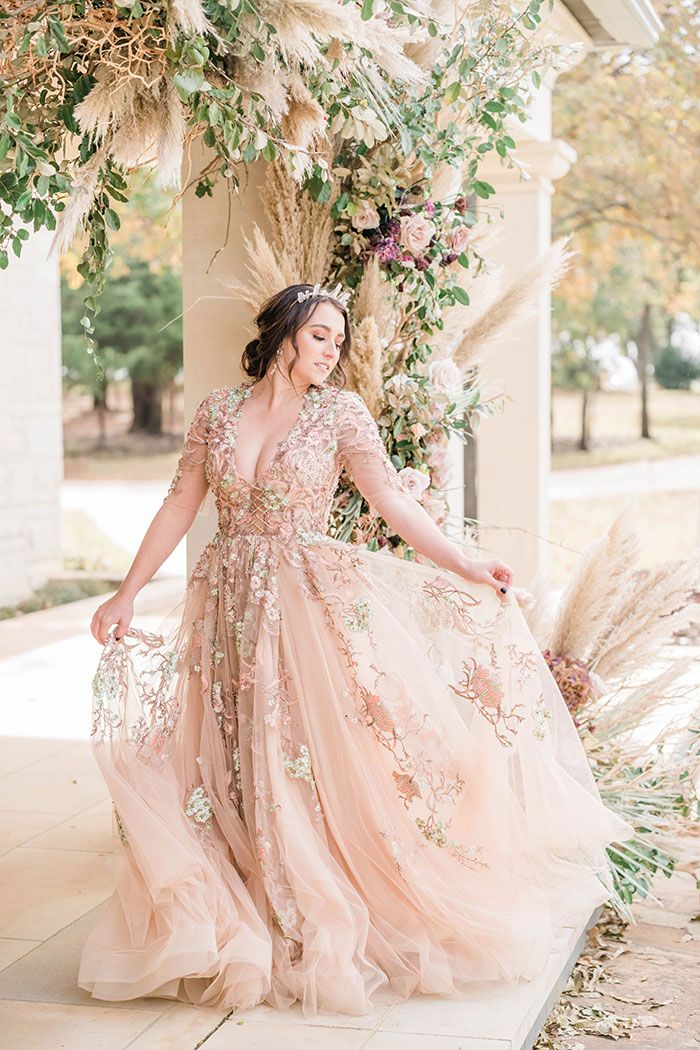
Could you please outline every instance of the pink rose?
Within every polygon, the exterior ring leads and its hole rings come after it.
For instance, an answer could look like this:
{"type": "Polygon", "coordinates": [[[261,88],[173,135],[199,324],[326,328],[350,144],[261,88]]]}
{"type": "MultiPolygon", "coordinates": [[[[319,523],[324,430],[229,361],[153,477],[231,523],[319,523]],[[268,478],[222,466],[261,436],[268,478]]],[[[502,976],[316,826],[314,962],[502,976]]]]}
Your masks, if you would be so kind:
{"type": "Polygon", "coordinates": [[[358,230],[373,229],[377,227],[381,221],[378,213],[367,200],[362,200],[360,204],[360,210],[353,215],[351,221],[351,225],[358,230]]]}
{"type": "Polygon", "coordinates": [[[434,224],[419,215],[413,215],[401,216],[400,243],[412,252],[419,252],[426,248],[436,231],[434,224]]]}
{"type": "Polygon", "coordinates": [[[466,226],[459,226],[452,229],[450,235],[450,246],[458,255],[465,251],[468,245],[470,237],[470,229],[466,226]]]}

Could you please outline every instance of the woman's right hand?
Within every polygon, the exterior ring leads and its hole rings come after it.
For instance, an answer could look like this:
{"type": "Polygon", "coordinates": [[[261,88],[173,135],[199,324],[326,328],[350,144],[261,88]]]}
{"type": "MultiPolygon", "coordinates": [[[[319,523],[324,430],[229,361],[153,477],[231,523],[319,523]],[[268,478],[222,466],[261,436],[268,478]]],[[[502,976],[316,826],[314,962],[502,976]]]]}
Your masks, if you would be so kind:
{"type": "Polygon", "coordinates": [[[115,636],[119,640],[126,634],[133,615],[133,600],[117,591],[115,595],[100,605],[93,616],[90,629],[95,639],[103,645],[106,643],[109,629],[113,624],[117,625],[115,636]]]}

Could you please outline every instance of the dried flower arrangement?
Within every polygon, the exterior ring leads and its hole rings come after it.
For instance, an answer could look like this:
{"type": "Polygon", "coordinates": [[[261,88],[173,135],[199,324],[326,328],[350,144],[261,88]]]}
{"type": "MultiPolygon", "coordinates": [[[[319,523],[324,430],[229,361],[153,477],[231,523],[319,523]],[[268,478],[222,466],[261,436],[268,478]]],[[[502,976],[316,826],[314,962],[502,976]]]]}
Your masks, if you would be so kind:
{"type": "Polygon", "coordinates": [[[693,594],[700,584],[700,550],[688,559],[667,562],[648,570],[637,569],[640,542],[631,508],[616,517],[606,535],[593,543],[585,553],[553,612],[548,597],[542,593],[522,603],[524,614],[547,660],[577,726],[604,802],[636,827],[637,837],[608,851],[620,899],[627,902],[648,895],[651,878],[658,870],[669,876],[674,868],[674,838],[693,829],[700,815],[700,730],[696,699],[697,687],[687,675],[694,660],[679,646],[669,649],[669,642],[682,640],[688,625],[699,618],[693,594]]]}
{"type": "MultiPolygon", "coordinates": [[[[426,78],[421,88],[413,84],[395,92],[393,103],[399,118],[401,149],[381,135],[373,144],[337,117],[331,124],[331,161],[323,191],[311,199],[280,160],[270,166],[262,195],[270,236],[256,227],[247,248],[250,279],[230,285],[255,311],[270,292],[294,281],[340,283],[354,291],[351,308],[354,348],[346,367],[350,386],[361,394],[378,422],[390,454],[406,486],[440,526],[447,526],[451,462],[448,447],[451,434],[464,440],[480,418],[496,410],[498,398],[482,398],[477,377],[478,355],[498,338],[505,338],[531,311],[543,289],[551,287],[566,268],[569,253],[565,242],[558,242],[505,292],[503,277],[485,258],[494,223],[486,203],[494,188],[478,177],[482,156],[493,150],[512,167],[515,142],[505,131],[505,118],[525,115],[530,87],[539,84],[539,67],[553,59],[547,50],[536,50],[524,30],[538,13],[532,4],[515,17],[497,2],[486,10],[463,4],[438,4],[440,30],[421,43],[407,45],[407,52],[426,78]]],[[[415,552],[387,530],[349,483],[339,489],[331,528],[338,537],[375,548],[388,546],[401,557],[415,557],[415,552]]],[[[455,538],[464,539],[464,522],[459,522],[455,538]]]]}
{"type": "MultiPolygon", "coordinates": [[[[88,239],[79,270],[87,286],[85,326],[88,349],[94,350],[94,317],[110,259],[109,232],[120,224],[115,202],[125,202],[130,192],[128,173],[143,165],[155,167],[164,185],[177,185],[185,145],[200,135],[210,152],[206,167],[186,178],[201,196],[211,192],[214,179],[224,179],[235,190],[245,167],[258,159],[283,158],[301,189],[319,203],[328,203],[337,154],[362,159],[367,182],[337,196],[335,217],[362,237],[360,211],[367,221],[374,186],[394,156],[407,177],[396,174],[386,200],[394,217],[398,216],[395,188],[411,178],[432,179],[442,203],[455,179],[461,184],[458,203],[444,217],[443,265],[466,261],[470,194],[488,198],[493,188],[478,178],[478,159],[491,148],[508,159],[515,144],[503,124],[507,118],[525,119],[528,82],[536,85],[549,53],[530,38],[550,0],[523,0],[520,6],[501,0],[488,5],[410,0],[238,0],[224,5],[217,0],[117,0],[108,6],[91,0],[44,0],[38,5],[9,0],[0,16],[0,197],[8,206],[0,211],[0,268],[7,266],[9,249],[20,255],[30,227],[58,229],[56,246],[66,248],[78,230],[87,229],[88,239]],[[431,145],[422,145],[427,128],[433,133],[431,145]]],[[[429,289],[433,271],[424,252],[399,261],[405,269],[425,270],[413,293],[429,289]]],[[[467,302],[463,281],[439,281],[438,300],[467,302]]],[[[417,246],[419,216],[399,216],[408,253],[417,246]]],[[[440,327],[439,312],[429,310],[434,326],[440,327]]],[[[390,235],[379,255],[392,252],[390,235]]]]}

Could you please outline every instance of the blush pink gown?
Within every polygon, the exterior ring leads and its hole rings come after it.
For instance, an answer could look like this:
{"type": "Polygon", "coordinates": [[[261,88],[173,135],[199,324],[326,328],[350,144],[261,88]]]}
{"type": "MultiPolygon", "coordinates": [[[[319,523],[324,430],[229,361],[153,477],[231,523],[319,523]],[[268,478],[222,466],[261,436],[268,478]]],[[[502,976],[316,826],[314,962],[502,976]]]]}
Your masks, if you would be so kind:
{"type": "Polygon", "coordinates": [[[234,453],[241,407],[253,389],[249,382],[210,392],[195,413],[166,502],[174,508],[199,505],[208,486],[215,496],[219,526],[187,582],[178,626],[162,636],[133,630],[123,639],[106,643],[94,680],[93,749],[114,802],[121,844],[116,889],[84,945],[78,983],[101,1001],[160,995],[199,1004],[247,1008],[263,1001],[282,1010],[298,999],[307,1018],[319,1012],[368,1013],[377,988],[399,1001],[418,991],[448,996],[476,981],[533,979],[546,962],[555,929],[615,895],[604,847],[631,837],[634,829],[602,804],[576,728],[512,594],[506,597],[439,567],[349,545],[325,535],[333,496],[342,467],[385,520],[409,502],[370,413],[359,395],[327,384],[309,386],[298,418],[255,483],[238,474],[234,453]]]}

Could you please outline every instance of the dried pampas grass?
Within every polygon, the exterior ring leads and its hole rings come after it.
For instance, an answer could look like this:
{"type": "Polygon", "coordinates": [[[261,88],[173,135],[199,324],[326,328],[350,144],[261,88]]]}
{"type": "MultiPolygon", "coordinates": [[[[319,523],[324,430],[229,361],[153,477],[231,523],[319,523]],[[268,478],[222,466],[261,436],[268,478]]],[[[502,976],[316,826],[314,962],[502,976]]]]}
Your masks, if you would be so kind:
{"type": "Polygon", "coordinates": [[[471,9],[476,7],[475,0],[434,0],[429,6],[428,14],[440,26],[440,31],[436,37],[430,37],[427,33],[416,42],[408,44],[405,49],[408,56],[418,65],[426,71],[431,71],[438,61],[443,50],[449,49],[452,43],[456,43],[459,30],[463,26],[469,26],[471,19],[471,9]]]}
{"type": "Polygon", "coordinates": [[[410,37],[402,27],[393,27],[377,17],[363,22],[358,5],[340,3],[335,0],[260,0],[259,8],[260,16],[275,26],[277,45],[286,63],[291,65],[304,64],[314,67],[328,64],[328,58],[321,55],[318,44],[328,44],[335,39],[370,49],[374,63],[394,79],[411,84],[425,83],[428,75],[405,55],[404,46],[410,37]]]}
{"type": "Polygon", "coordinates": [[[92,134],[98,142],[103,142],[109,133],[109,153],[114,163],[127,169],[135,167],[152,154],[160,182],[165,186],[179,186],[185,136],[187,128],[184,110],[175,86],[167,76],[154,76],[145,63],[123,69],[102,64],[98,70],[97,81],[85,99],[75,107],[75,115],[83,134],[92,134]]]}
{"type": "Polygon", "coordinates": [[[251,57],[243,55],[231,59],[231,74],[236,83],[246,91],[260,95],[268,109],[273,120],[280,122],[288,108],[287,89],[287,81],[281,72],[277,62],[268,58],[261,64],[251,57]]]}
{"type": "MultiPolygon", "coordinates": [[[[287,91],[287,108],[281,120],[282,133],[287,141],[303,150],[311,151],[325,136],[326,128],[326,116],[322,108],[312,95],[298,74],[294,74],[289,77],[287,91]]],[[[304,170],[310,170],[313,166],[313,156],[308,156],[304,170]]]]}
{"type": "Polygon", "coordinates": [[[180,185],[184,148],[187,126],[184,108],[174,85],[168,80],[162,92],[162,108],[159,121],[156,129],[155,144],[157,172],[161,183],[164,187],[176,187],[180,185]]]}
{"type": "Polygon", "coordinates": [[[620,595],[620,591],[625,587],[640,555],[641,545],[639,534],[634,522],[635,514],[630,507],[616,517],[606,534],[592,543],[582,557],[561,598],[552,632],[547,647],[559,656],[573,656],[586,661],[589,650],[598,637],[620,595]]]}
{"type": "Polygon", "coordinates": [[[687,559],[667,562],[646,572],[637,573],[617,600],[590,650],[589,666],[602,677],[620,677],[649,662],[662,645],[670,640],[674,632],[688,625],[697,615],[697,608],[689,600],[691,592],[700,586],[700,550],[687,559]]]}
{"type": "Polygon", "coordinates": [[[372,415],[377,418],[381,410],[383,399],[383,351],[379,328],[376,319],[371,316],[366,316],[353,329],[353,348],[344,367],[347,374],[349,387],[361,395],[372,415]]]}
{"type": "Polygon", "coordinates": [[[245,265],[251,276],[248,282],[228,281],[227,286],[230,291],[237,296],[256,314],[265,300],[285,287],[300,280],[287,253],[280,256],[257,225],[254,225],[252,238],[243,238],[246,252],[249,262],[245,265]]]}
{"type": "Polygon", "coordinates": [[[495,341],[506,339],[534,313],[540,296],[551,289],[563,276],[574,253],[568,249],[569,236],[555,241],[551,247],[487,308],[481,312],[466,330],[454,353],[454,359],[459,368],[463,368],[471,364],[475,354],[480,354],[492,346],[495,341]]]}
{"type": "Polygon", "coordinates": [[[211,31],[211,27],[206,17],[200,0],[170,0],[169,8],[172,21],[186,33],[201,34],[211,31]]]}
{"type": "Polygon", "coordinates": [[[292,176],[283,160],[278,160],[267,167],[263,199],[263,207],[272,232],[272,246],[278,255],[289,260],[288,269],[297,275],[295,280],[312,284],[323,283],[330,267],[334,239],[333,224],[329,208],[314,201],[308,193],[303,193],[292,176]]]}
{"type": "Polygon", "coordinates": [[[94,203],[99,183],[100,168],[105,161],[107,150],[107,142],[78,171],[72,183],[70,196],[60,217],[49,254],[64,254],[69,248],[75,236],[84,223],[94,203]]]}
{"type": "Polygon", "coordinates": [[[256,313],[267,298],[288,285],[296,283],[324,283],[331,263],[334,233],[330,209],[313,201],[309,195],[301,191],[289,172],[284,161],[278,160],[268,166],[262,194],[262,204],[271,232],[269,237],[255,224],[252,239],[243,238],[248,260],[246,267],[251,276],[248,282],[229,281],[227,286],[256,313]]]}
{"type": "Polygon", "coordinates": [[[378,257],[374,253],[365,265],[362,278],[353,298],[353,319],[357,325],[369,317],[374,318],[379,329],[387,339],[391,339],[399,320],[391,301],[393,292],[390,282],[384,279],[378,257]]]}

